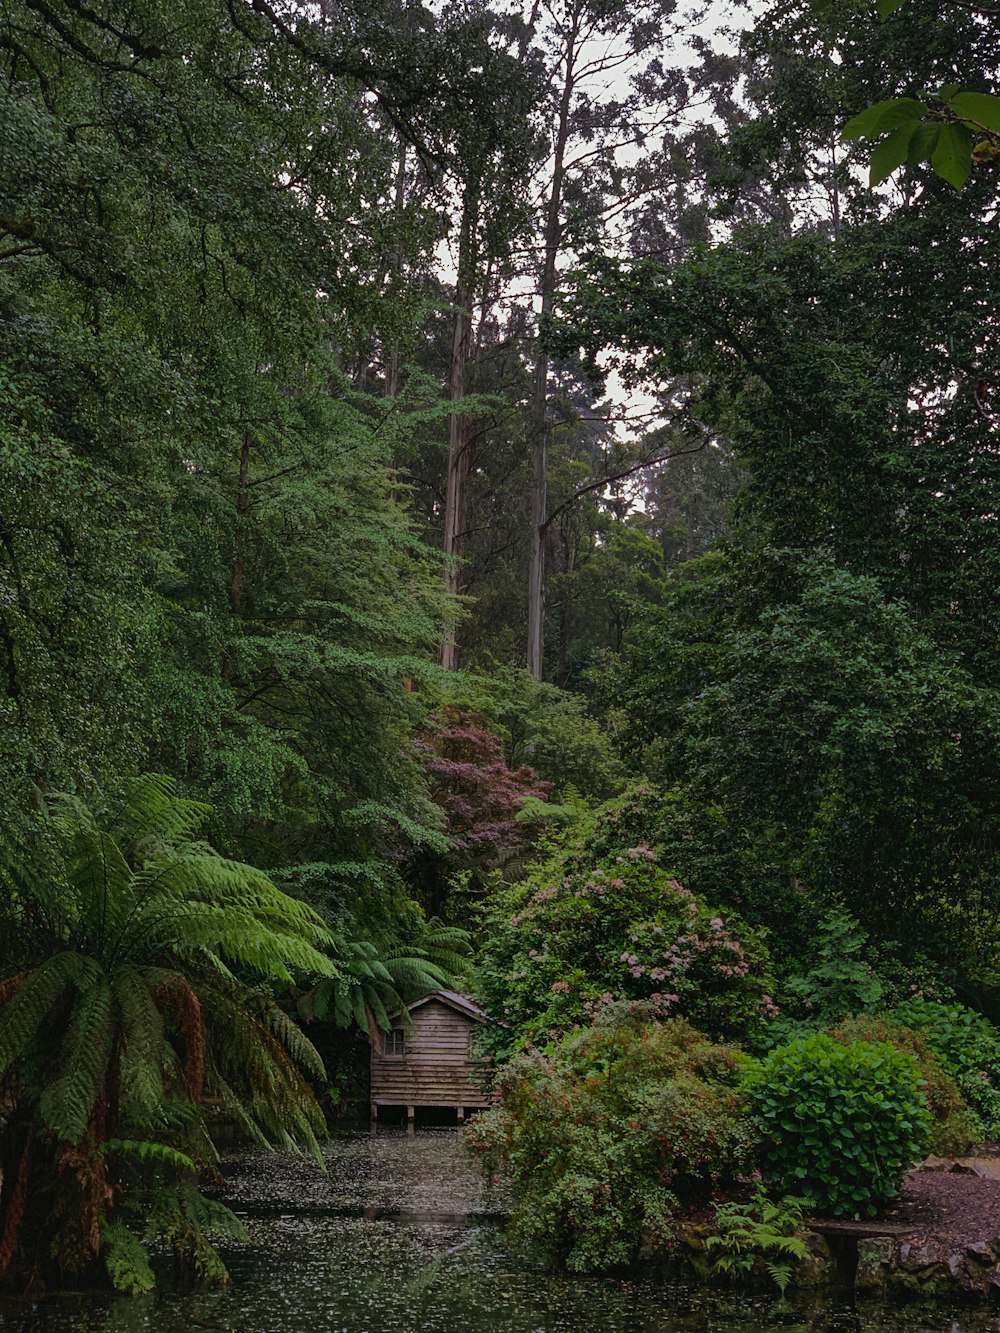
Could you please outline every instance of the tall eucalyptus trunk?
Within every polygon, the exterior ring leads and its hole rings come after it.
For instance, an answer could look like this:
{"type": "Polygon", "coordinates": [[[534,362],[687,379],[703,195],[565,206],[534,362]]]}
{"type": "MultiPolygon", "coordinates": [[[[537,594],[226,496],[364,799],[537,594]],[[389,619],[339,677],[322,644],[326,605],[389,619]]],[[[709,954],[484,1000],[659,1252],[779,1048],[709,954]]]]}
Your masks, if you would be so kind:
{"type": "MultiPolygon", "coordinates": [[[[449,414],[448,419],[448,448],[443,545],[446,590],[457,597],[462,587],[461,559],[463,552],[466,523],[465,487],[472,461],[469,417],[461,408],[466,392],[466,373],[472,346],[472,304],[477,258],[476,238],[479,209],[478,182],[466,191],[461,224],[448,379],[449,414]]],[[[451,628],[446,633],[440,646],[440,663],[447,670],[457,669],[458,654],[455,630],[451,628]]]]}
{"type": "MultiPolygon", "coordinates": [[[[548,436],[547,410],[549,359],[540,335],[535,366],[533,392],[529,414],[529,428],[532,451],[532,482],[529,506],[530,516],[530,555],[528,585],[527,669],[534,678],[541,679],[543,673],[545,594],[545,549],[548,524],[547,468],[548,436]]],[[[565,177],[565,159],[570,130],[570,119],[576,80],[575,70],[578,53],[579,11],[575,9],[564,46],[565,77],[559,100],[553,148],[553,162],[544,225],[544,253],[540,287],[540,325],[542,331],[553,306],[557,277],[557,264],[562,235],[561,215],[565,177]]]]}

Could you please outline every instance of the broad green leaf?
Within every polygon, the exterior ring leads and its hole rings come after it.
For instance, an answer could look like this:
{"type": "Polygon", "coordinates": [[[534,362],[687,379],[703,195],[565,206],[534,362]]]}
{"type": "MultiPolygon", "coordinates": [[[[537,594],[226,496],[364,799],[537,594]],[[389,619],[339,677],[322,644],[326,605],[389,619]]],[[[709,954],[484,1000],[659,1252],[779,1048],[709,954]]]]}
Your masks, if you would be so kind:
{"type": "Polygon", "coordinates": [[[935,172],[958,190],[962,189],[970,173],[972,141],[968,131],[956,123],[945,123],[941,128],[937,144],[930,160],[935,172]]]}
{"type": "Polygon", "coordinates": [[[923,162],[929,162],[937,145],[941,127],[941,122],[922,122],[916,129],[910,139],[907,164],[913,166],[923,162]]]}
{"type": "Polygon", "coordinates": [[[906,0],[876,0],[878,13],[881,20],[885,20],[902,7],[906,0]]]}
{"type": "Polygon", "coordinates": [[[919,121],[927,110],[926,104],[913,98],[898,98],[876,103],[849,120],[841,131],[844,140],[871,137],[919,121]]]}
{"type": "Polygon", "coordinates": [[[1000,134],[1000,96],[978,92],[963,92],[953,95],[948,99],[951,110],[961,119],[969,121],[982,128],[1000,134]]]}
{"type": "Polygon", "coordinates": [[[915,125],[909,123],[900,127],[877,145],[872,152],[869,183],[872,188],[880,184],[907,161],[910,141],[914,133],[915,125]]]}
{"type": "Polygon", "coordinates": [[[949,101],[958,91],[958,85],[954,84],[946,84],[941,87],[938,93],[938,97],[944,101],[949,101]]]}

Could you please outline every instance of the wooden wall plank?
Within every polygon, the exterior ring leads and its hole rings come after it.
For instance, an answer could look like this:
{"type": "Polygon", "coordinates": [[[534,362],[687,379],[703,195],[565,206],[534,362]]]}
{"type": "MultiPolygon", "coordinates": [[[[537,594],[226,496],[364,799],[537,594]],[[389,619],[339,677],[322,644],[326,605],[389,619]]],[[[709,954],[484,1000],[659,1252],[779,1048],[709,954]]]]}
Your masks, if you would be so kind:
{"type": "Polygon", "coordinates": [[[491,1099],[480,1087],[490,1061],[471,1055],[470,1037],[478,1022],[433,998],[411,1013],[412,1022],[398,1024],[404,1033],[404,1055],[386,1055],[373,1049],[371,1063],[371,1105],[430,1106],[487,1106],[491,1099]]]}

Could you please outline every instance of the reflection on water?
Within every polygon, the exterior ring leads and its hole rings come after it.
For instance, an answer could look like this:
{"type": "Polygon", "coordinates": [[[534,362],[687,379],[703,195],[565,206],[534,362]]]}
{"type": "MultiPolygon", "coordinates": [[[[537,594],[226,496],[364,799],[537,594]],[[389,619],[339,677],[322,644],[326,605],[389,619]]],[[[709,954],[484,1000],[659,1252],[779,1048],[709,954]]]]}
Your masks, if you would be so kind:
{"type": "Polygon", "coordinates": [[[229,1195],[246,1220],[254,1244],[225,1251],[234,1282],[226,1291],[186,1292],[168,1291],[150,1298],[112,1300],[90,1296],[54,1298],[36,1305],[14,1302],[0,1304],[1,1333],[198,1333],[199,1329],[243,1333],[583,1333],[683,1333],[808,1333],[992,1333],[1000,1328],[996,1315],[936,1309],[905,1315],[869,1305],[858,1311],[830,1297],[786,1305],[768,1296],[749,1296],[693,1283],[562,1279],[528,1270],[510,1256],[495,1217],[504,1200],[486,1192],[478,1175],[462,1156],[456,1131],[424,1131],[411,1138],[394,1134],[344,1136],[329,1147],[327,1177],[306,1161],[279,1155],[255,1156],[235,1163],[229,1195]]]}

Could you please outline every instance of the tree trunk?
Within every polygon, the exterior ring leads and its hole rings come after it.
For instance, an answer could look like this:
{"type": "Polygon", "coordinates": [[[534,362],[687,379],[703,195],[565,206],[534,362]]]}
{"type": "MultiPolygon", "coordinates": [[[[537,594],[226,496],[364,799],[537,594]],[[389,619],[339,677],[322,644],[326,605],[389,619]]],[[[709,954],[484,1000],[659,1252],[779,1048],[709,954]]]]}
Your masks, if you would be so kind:
{"type": "MultiPolygon", "coordinates": [[[[464,541],[465,521],[465,484],[471,464],[468,417],[457,408],[465,392],[465,371],[471,334],[471,315],[465,305],[467,295],[460,289],[456,294],[457,308],[453,317],[452,346],[449,374],[449,397],[452,407],[448,422],[448,456],[443,548],[445,559],[445,584],[448,594],[458,595],[461,585],[461,559],[464,541]]],[[[449,671],[457,668],[457,648],[455,632],[453,627],[443,640],[440,651],[441,665],[449,671]]]]}
{"type": "MultiPolygon", "coordinates": [[[[547,531],[547,452],[548,424],[546,418],[549,359],[540,338],[536,362],[532,401],[529,416],[533,466],[529,514],[531,543],[528,582],[527,669],[534,678],[541,679],[543,674],[544,640],[545,546],[547,531]]],[[[579,17],[576,13],[567,36],[565,51],[565,80],[560,97],[554,146],[552,175],[545,222],[543,267],[540,288],[540,331],[553,306],[557,274],[557,262],[561,239],[561,205],[565,174],[565,159],[574,89],[579,17]]]]}
{"type": "MultiPolygon", "coordinates": [[[[466,388],[466,369],[469,359],[472,337],[472,295],[476,264],[476,228],[479,204],[478,189],[471,185],[467,190],[462,216],[448,381],[448,393],[451,406],[448,421],[448,452],[443,542],[446,592],[457,597],[461,587],[461,563],[466,525],[465,504],[465,484],[471,465],[471,447],[468,416],[460,409],[466,388]]],[[[440,647],[439,659],[445,670],[456,670],[458,661],[456,636],[453,628],[445,634],[440,647]]]]}
{"type": "Polygon", "coordinates": [[[232,611],[239,613],[242,607],[245,573],[245,522],[250,503],[249,478],[250,457],[252,446],[252,440],[249,432],[244,432],[241,445],[236,504],[235,546],[230,588],[230,600],[232,611]]]}

